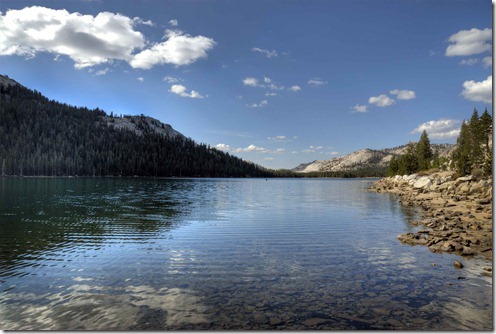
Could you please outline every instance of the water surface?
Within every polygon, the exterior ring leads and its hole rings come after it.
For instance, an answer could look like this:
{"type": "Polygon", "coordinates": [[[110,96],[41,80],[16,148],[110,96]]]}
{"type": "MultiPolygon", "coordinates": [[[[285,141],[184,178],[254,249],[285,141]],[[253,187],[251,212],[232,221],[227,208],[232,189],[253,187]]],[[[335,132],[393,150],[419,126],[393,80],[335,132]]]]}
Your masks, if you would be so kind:
{"type": "Polygon", "coordinates": [[[402,245],[396,238],[398,234],[415,229],[406,222],[417,214],[414,209],[402,207],[392,195],[365,192],[370,180],[316,179],[151,179],[136,178],[34,179],[0,178],[0,329],[104,330],[159,329],[365,329],[492,329],[492,279],[482,275],[483,267],[491,264],[480,258],[463,258],[455,255],[430,253],[427,247],[402,245]],[[465,269],[455,269],[452,262],[457,259],[464,263],[465,269]]]}

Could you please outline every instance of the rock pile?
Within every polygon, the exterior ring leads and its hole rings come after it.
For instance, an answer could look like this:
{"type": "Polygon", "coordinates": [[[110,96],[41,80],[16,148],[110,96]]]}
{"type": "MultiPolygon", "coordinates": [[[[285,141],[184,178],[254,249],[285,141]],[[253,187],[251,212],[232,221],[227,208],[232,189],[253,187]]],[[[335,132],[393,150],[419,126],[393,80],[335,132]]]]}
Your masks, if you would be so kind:
{"type": "Polygon", "coordinates": [[[378,181],[370,189],[374,191],[398,194],[401,204],[409,206],[416,206],[422,208],[422,219],[418,221],[411,221],[412,225],[422,227],[419,231],[399,235],[398,239],[402,242],[414,245],[426,245],[433,252],[443,252],[456,253],[462,255],[480,255],[492,260],[492,180],[488,178],[479,178],[472,175],[455,179],[453,172],[439,172],[428,175],[422,175],[416,174],[384,178],[378,181]]]}

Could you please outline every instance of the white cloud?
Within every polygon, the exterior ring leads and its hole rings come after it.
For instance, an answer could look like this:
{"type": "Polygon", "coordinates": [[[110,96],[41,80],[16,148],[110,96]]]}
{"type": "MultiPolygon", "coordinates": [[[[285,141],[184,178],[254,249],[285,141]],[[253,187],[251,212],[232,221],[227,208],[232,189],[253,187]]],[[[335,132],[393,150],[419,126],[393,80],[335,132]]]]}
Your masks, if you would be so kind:
{"type": "Polygon", "coordinates": [[[277,148],[276,150],[271,150],[251,144],[248,146],[244,148],[234,148],[226,144],[220,143],[215,146],[215,147],[220,150],[236,153],[250,153],[271,154],[282,154],[286,152],[286,150],[281,148],[277,148]]]}
{"type": "Polygon", "coordinates": [[[283,90],[284,88],[284,86],[278,86],[272,83],[270,85],[266,86],[268,88],[272,90],[283,90]]]}
{"type": "Polygon", "coordinates": [[[375,97],[371,97],[368,99],[368,103],[371,104],[373,104],[380,107],[384,107],[389,106],[395,103],[395,101],[387,96],[383,94],[380,95],[375,97]]]}
{"type": "Polygon", "coordinates": [[[278,57],[278,55],[277,51],[273,50],[262,49],[257,47],[255,47],[251,49],[251,51],[261,53],[265,55],[268,58],[278,57]]]}
{"type": "Polygon", "coordinates": [[[277,93],[273,92],[268,92],[264,94],[266,95],[264,96],[270,97],[277,96],[277,93]]]}
{"type": "Polygon", "coordinates": [[[493,63],[492,58],[492,56],[487,56],[482,59],[483,64],[485,68],[490,67],[491,67],[493,63]]]}
{"type": "Polygon", "coordinates": [[[390,91],[390,94],[395,95],[396,95],[399,100],[407,100],[414,99],[416,96],[414,91],[408,90],[401,90],[395,89],[390,91]]]}
{"type": "Polygon", "coordinates": [[[264,153],[268,153],[271,151],[261,147],[256,146],[252,144],[245,148],[241,148],[235,149],[232,151],[237,152],[253,152],[264,153]]]}
{"type": "Polygon", "coordinates": [[[178,26],[178,20],[174,19],[172,19],[168,22],[170,26],[178,26]]]}
{"type": "Polygon", "coordinates": [[[367,112],[367,106],[365,105],[358,105],[358,104],[352,107],[356,112],[364,113],[367,112]]]}
{"type": "Polygon", "coordinates": [[[464,59],[459,62],[460,63],[458,64],[471,66],[477,64],[479,61],[479,59],[475,58],[467,58],[469,59],[464,59]]]}
{"type": "Polygon", "coordinates": [[[294,92],[297,92],[301,90],[301,87],[296,85],[293,86],[291,86],[291,87],[287,89],[294,92]]]}
{"type": "Polygon", "coordinates": [[[476,82],[472,80],[463,82],[463,88],[462,94],[464,98],[472,101],[488,103],[492,103],[492,75],[489,75],[486,80],[480,82],[476,82]]]}
{"type": "Polygon", "coordinates": [[[437,120],[432,120],[422,124],[410,132],[412,134],[422,133],[424,130],[428,133],[429,137],[435,139],[439,139],[456,138],[459,134],[461,123],[461,121],[454,119],[441,119],[437,120]]]}
{"type": "Polygon", "coordinates": [[[262,100],[261,102],[257,103],[248,104],[245,106],[252,108],[261,108],[267,106],[268,104],[267,100],[262,100]]]}
{"type": "Polygon", "coordinates": [[[111,70],[108,68],[106,68],[95,72],[95,75],[98,76],[105,75],[111,70]]]}
{"type": "Polygon", "coordinates": [[[136,24],[153,25],[151,21],[144,21],[138,17],[132,19],[123,15],[103,11],[95,16],[81,14],[77,12],[71,13],[64,9],[58,10],[37,6],[33,6],[17,10],[8,10],[3,16],[0,12],[0,55],[18,55],[26,57],[35,57],[38,52],[45,52],[67,56],[74,61],[75,67],[79,69],[107,63],[117,60],[128,62],[132,67],[147,69],[159,64],[187,65],[207,56],[206,51],[210,50],[215,44],[214,40],[203,36],[193,37],[177,31],[167,33],[165,42],[153,44],[150,49],[143,49],[149,43],[141,32],[134,30],[136,24]]]}
{"type": "Polygon", "coordinates": [[[151,48],[143,51],[135,55],[129,63],[134,68],[150,69],[152,67],[159,64],[170,64],[178,66],[188,65],[198,60],[198,59],[207,57],[207,51],[213,48],[216,43],[213,39],[202,36],[197,36],[193,37],[180,31],[174,30],[167,30],[166,35],[163,37],[167,39],[165,42],[153,44],[151,48]]]}
{"type": "Polygon", "coordinates": [[[141,82],[144,82],[144,78],[142,77],[138,77],[137,80],[141,82]]]}
{"type": "Polygon", "coordinates": [[[163,82],[164,81],[168,83],[176,83],[182,80],[180,80],[180,79],[172,77],[173,76],[166,76],[163,78],[163,82]]]}
{"type": "Polygon", "coordinates": [[[38,6],[33,6],[18,10],[8,10],[4,15],[0,16],[0,55],[17,55],[33,57],[39,52],[46,52],[68,56],[74,61],[76,68],[83,68],[106,63],[112,60],[121,60],[128,61],[132,58],[132,54],[135,49],[144,47],[145,43],[144,36],[139,32],[134,30],[133,26],[136,22],[128,17],[118,14],[103,12],[95,16],[70,13],[66,10],[56,10],[38,6]]]}
{"type": "Polygon", "coordinates": [[[150,20],[145,21],[138,17],[134,17],[136,18],[133,18],[133,22],[137,23],[135,24],[139,24],[146,25],[152,27],[156,25],[150,20]]]}
{"type": "MultiPolygon", "coordinates": [[[[314,153],[323,149],[323,146],[318,146],[310,145],[308,149],[305,149],[300,152],[304,153],[314,153]]],[[[323,152],[319,152],[317,153],[321,153],[323,152]]]]}
{"type": "Polygon", "coordinates": [[[482,30],[475,28],[468,30],[462,30],[450,36],[448,40],[451,44],[447,47],[445,54],[447,56],[467,56],[471,55],[478,54],[491,50],[491,46],[490,42],[492,39],[492,29],[488,28],[482,30]]]}
{"type": "Polygon", "coordinates": [[[291,141],[293,139],[297,139],[297,137],[295,135],[292,139],[287,137],[288,136],[281,135],[277,135],[279,136],[267,137],[268,140],[270,140],[278,142],[284,142],[291,141]]]}
{"type": "Polygon", "coordinates": [[[220,143],[215,146],[215,147],[220,150],[225,151],[231,151],[232,149],[229,145],[221,143],[220,143]]]}
{"type": "Polygon", "coordinates": [[[309,85],[315,87],[327,84],[327,81],[325,81],[319,78],[315,78],[311,79],[307,82],[308,84],[309,85]]]}
{"type": "Polygon", "coordinates": [[[277,86],[277,85],[273,83],[271,79],[267,77],[264,77],[263,80],[264,83],[259,82],[256,78],[252,77],[248,77],[242,80],[242,81],[245,86],[256,87],[263,88],[267,88],[271,90],[283,90],[285,86],[277,86]]]}
{"type": "Polygon", "coordinates": [[[257,87],[261,87],[261,85],[259,84],[257,79],[252,77],[248,77],[244,79],[243,80],[243,84],[246,86],[257,87]]]}
{"type": "Polygon", "coordinates": [[[339,152],[335,151],[333,151],[328,154],[332,155],[339,155],[339,152]]]}
{"type": "Polygon", "coordinates": [[[187,93],[187,89],[185,86],[181,85],[172,85],[169,91],[170,92],[178,95],[182,97],[195,98],[204,98],[208,96],[203,96],[197,92],[198,91],[193,90],[189,93],[187,93]]]}

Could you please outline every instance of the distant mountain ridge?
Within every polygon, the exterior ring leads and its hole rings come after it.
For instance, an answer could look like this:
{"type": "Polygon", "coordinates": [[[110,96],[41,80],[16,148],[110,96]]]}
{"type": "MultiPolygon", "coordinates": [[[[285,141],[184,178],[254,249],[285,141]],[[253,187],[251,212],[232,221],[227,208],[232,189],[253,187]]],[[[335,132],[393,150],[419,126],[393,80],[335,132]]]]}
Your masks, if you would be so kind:
{"type": "MultiPolygon", "coordinates": [[[[351,171],[367,168],[387,168],[390,161],[393,156],[397,157],[405,153],[408,145],[403,145],[398,147],[375,150],[371,149],[364,149],[358,150],[350,154],[340,157],[333,158],[328,160],[316,160],[312,162],[300,164],[300,165],[292,169],[292,171],[300,173],[321,172],[328,172],[351,171]]],[[[440,157],[449,155],[453,150],[456,145],[450,144],[431,144],[433,151],[437,151],[440,157]]]]}

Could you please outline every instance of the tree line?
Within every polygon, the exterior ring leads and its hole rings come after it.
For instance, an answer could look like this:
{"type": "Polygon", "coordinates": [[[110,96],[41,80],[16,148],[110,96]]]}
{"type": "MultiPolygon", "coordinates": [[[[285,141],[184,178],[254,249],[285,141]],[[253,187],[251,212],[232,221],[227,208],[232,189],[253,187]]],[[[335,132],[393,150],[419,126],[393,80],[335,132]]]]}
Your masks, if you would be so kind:
{"type": "Polygon", "coordinates": [[[272,176],[271,171],[260,166],[233,156],[204,144],[198,144],[191,139],[180,136],[170,138],[154,132],[146,122],[141,122],[136,126],[141,130],[142,136],[129,129],[118,129],[105,123],[106,113],[99,109],[91,109],[71,106],[48,99],[38,92],[19,85],[0,85],[0,175],[37,176],[112,176],[205,177],[265,177],[272,176]]]}
{"type": "Polygon", "coordinates": [[[489,176],[492,175],[492,149],[490,143],[490,139],[492,135],[492,118],[486,109],[480,117],[478,112],[475,108],[472,116],[468,122],[463,121],[457,141],[457,145],[450,157],[440,157],[438,152],[433,152],[426,130],[422,132],[420,139],[417,143],[409,143],[407,148],[405,154],[392,158],[388,166],[387,175],[389,176],[411,174],[435,168],[448,167],[454,170],[460,175],[476,174],[489,176]]]}

